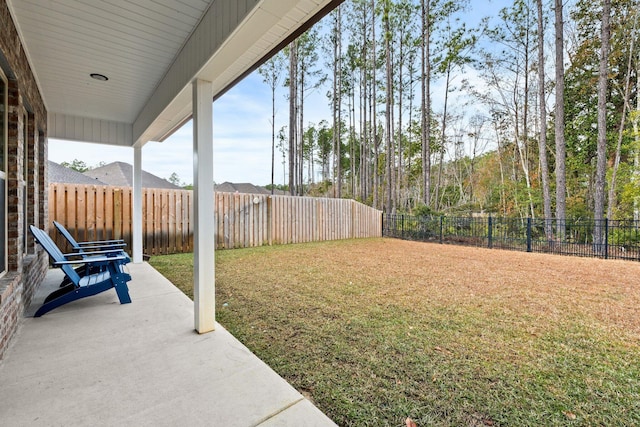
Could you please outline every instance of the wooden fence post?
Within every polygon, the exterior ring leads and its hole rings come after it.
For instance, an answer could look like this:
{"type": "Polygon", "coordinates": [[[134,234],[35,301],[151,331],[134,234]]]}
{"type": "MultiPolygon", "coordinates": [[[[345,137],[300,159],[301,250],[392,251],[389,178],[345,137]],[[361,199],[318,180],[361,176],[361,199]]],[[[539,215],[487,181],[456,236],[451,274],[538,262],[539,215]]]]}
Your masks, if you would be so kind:
{"type": "Polygon", "coordinates": [[[275,196],[269,196],[267,200],[267,233],[268,245],[271,246],[273,245],[273,239],[272,241],[273,231],[274,222],[273,213],[273,197],[275,196]]]}
{"type": "Polygon", "coordinates": [[[113,195],[113,222],[114,220],[113,237],[115,239],[122,239],[122,190],[115,187],[113,195]]]}

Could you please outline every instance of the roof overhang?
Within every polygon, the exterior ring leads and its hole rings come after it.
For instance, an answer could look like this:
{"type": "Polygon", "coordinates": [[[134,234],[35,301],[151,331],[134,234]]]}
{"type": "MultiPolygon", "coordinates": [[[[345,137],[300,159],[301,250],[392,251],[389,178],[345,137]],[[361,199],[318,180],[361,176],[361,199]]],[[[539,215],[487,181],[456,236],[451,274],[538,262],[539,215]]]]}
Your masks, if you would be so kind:
{"type": "Polygon", "coordinates": [[[343,0],[161,0],[98,1],[94,0],[62,0],[43,2],[39,0],[7,0],[49,114],[48,136],[52,138],[126,146],[142,145],[149,141],[161,141],[192,116],[191,84],[196,78],[212,82],[215,99],[315,22],[339,4],[343,0]],[[108,81],[93,80],[90,76],[93,72],[108,76],[108,81]]]}

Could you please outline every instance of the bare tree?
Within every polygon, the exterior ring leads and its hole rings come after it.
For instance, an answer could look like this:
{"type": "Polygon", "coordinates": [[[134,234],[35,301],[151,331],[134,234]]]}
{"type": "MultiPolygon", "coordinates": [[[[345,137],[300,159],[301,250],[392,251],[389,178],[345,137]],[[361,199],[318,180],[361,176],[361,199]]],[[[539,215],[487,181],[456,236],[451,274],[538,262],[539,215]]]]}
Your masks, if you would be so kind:
{"type": "Polygon", "coordinates": [[[598,87],[598,126],[597,159],[595,185],[594,206],[594,218],[595,222],[594,233],[594,242],[597,250],[600,249],[603,242],[603,235],[602,222],[604,216],[605,193],[607,150],[607,89],[610,36],[610,20],[611,0],[603,0],[602,5],[601,38],[601,42],[598,87]]]}
{"type": "Polygon", "coordinates": [[[554,14],[555,16],[555,144],[556,150],[555,161],[556,189],[556,219],[557,223],[556,228],[557,238],[563,241],[565,232],[566,200],[566,152],[564,110],[564,36],[563,9],[562,0],[555,0],[554,14]]]}
{"type": "Polygon", "coordinates": [[[380,205],[380,197],[379,154],[379,150],[377,122],[377,111],[376,68],[377,61],[376,50],[376,23],[375,0],[371,0],[371,38],[372,42],[371,49],[371,92],[370,101],[371,105],[370,109],[371,111],[370,115],[372,123],[371,140],[373,144],[374,152],[373,179],[373,206],[378,209],[380,205]]]}
{"type": "Polygon", "coordinates": [[[271,57],[271,58],[258,69],[259,73],[262,75],[264,83],[268,84],[271,91],[271,104],[272,109],[271,114],[271,136],[272,142],[271,165],[271,194],[274,195],[275,148],[275,117],[276,113],[275,100],[275,93],[277,88],[280,84],[282,76],[282,70],[284,67],[285,59],[281,52],[271,57]]]}
{"type": "Polygon", "coordinates": [[[289,191],[291,195],[298,195],[296,167],[297,161],[297,140],[298,136],[297,127],[297,115],[298,107],[297,102],[298,98],[297,91],[297,84],[298,80],[297,73],[298,68],[297,63],[297,40],[293,40],[289,46],[289,76],[288,80],[289,88],[289,191]]]}
{"type": "MultiPolygon", "coordinates": [[[[640,187],[640,128],[639,124],[640,120],[640,96],[636,96],[636,109],[631,116],[633,131],[633,136],[635,140],[633,158],[633,167],[632,171],[631,182],[638,187],[640,187]]],[[[636,195],[633,200],[633,213],[635,221],[640,221],[640,196],[636,195]]],[[[640,54],[636,62],[637,66],[636,75],[640,75],[640,54]]],[[[636,83],[636,93],[640,93],[640,79],[638,79],[636,83]]]]}
{"type": "Polygon", "coordinates": [[[341,142],[342,130],[341,128],[342,122],[341,112],[342,108],[342,66],[341,62],[342,54],[341,50],[342,30],[341,6],[338,6],[332,14],[334,20],[332,32],[333,50],[333,82],[332,103],[333,125],[334,163],[334,197],[342,198],[342,155],[341,151],[342,141],[341,142]]]}
{"type": "Polygon", "coordinates": [[[308,95],[322,85],[326,79],[326,76],[321,68],[317,67],[318,57],[319,34],[317,28],[312,28],[304,33],[298,38],[296,51],[297,65],[298,69],[296,74],[298,79],[297,85],[298,105],[298,135],[297,168],[298,194],[303,196],[304,190],[304,160],[312,155],[308,150],[313,150],[313,144],[309,145],[304,143],[305,139],[304,134],[305,124],[304,122],[305,100],[308,95]]]}
{"type": "Polygon", "coordinates": [[[423,200],[424,204],[429,208],[431,204],[430,196],[431,190],[431,152],[430,148],[431,132],[431,106],[430,85],[431,73],[430,50],[430,35],[431,29],[430,6],[430,0],[421,0],[421,69],[422,73],[421,84],[421,109],[422,113],[421,126],[422,126],[421,135],[422,178],[423,200]]]}
{"type": "Polygon", "coordinates": [[[385,124],[385,139],[387,152],[386,157],[386,191],[387,201],[384,212],[391,213],[395,213],[394,180],[394,160],[395,156],[393,144],[393,133],[391,127],[392,120],[391,117],[391,111],[393,107],[393,72],[391,62],[391,38],[390,17],[391,9],[390,0],[384,0],[384,8],[382,17],[382,21],[384,26],[384,38],[385,76],[386,93],[385,124]]]}
{"type": "Polygon", "coordinates": [[[436,46],[440,52],[434,61],[436,65],[436,71],[445,77],[444,92],[444,100],[441,127],[441,134],[439,151],[438,172],[434,197],[435,209],[438,210],[440,201],[439,195],[442,187],[442,175],[444,168],[444,155],[447,148],[447,127],[450,116],[448,111],[449,103],[449,94],[452,90],[452,85],[455,78],[455,69],[461,70],[465,65],[471,62],[470,52],[476,42],[476,36],[473,30],[469,30],[464,23],[460,23],[453,15],[467,7],[467,1],[459,1],[457,2],[446,2],[441,9],[440,13],[445,22],[441,32],[442,36],[436,46]]]}
{"type": "Polygon", "coordinates": [[[545,234],[548,240],[552,239],[551,212],[551,202],[549,176],[549,172],[546,147],[547,145],[547,114],[545,96],[545,75],[544,66],[545,62],[544,47],[544,18],[542,0],[536,0],[537,5],[538,23],[538,89],[540,126],[538,143],[539,153],[539,160],[543,191],[543,213],[545,221],[545,234]]]}
{"type": "Polygon", "coordinates": [[[523,0],[516,0],[512,7],[502,9],[499,14],[501,22],[497,27],[489,28],[485,20],[484,31],[493,44],[501,46],[501,49],[481,49],[478,63],[482,68],[478,71],[486,84],[475,89],[474,95],[490,107],[493,120],[501,120],[500,126],[505,139],[513,142],[504,146],[506,155],[508,150],[513,152],[511,179],[506,182],[513,190],[513,207],[522,216],[533,216],[534,212],[531,182],[532,154],[532,144],[528,137],[529,133],[530,101],[533,90],[529,75],[532,71],[532,58],[534,54],[533,29],[536,20],[529,4],[523,0]],[[524,181],[526,191],[520,191],[519,181],[524,181]],[[524,196],[527,201],[517,199],[524,196]]]}

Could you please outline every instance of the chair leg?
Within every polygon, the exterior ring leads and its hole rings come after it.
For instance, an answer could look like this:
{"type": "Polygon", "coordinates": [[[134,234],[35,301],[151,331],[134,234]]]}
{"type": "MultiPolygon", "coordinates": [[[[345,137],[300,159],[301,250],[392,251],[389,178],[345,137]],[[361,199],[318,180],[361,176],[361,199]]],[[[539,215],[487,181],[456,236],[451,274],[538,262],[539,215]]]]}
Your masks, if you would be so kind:
{"type": "Polygon", "coordinates": [[[127,284],[128,278],[130,279],[129,275],[125,273],[118,273],[116,274],[112,274],[113,285],[115,289],[119,299],[120,303],[123,304],[131,303],[131,299],[129,293],[127,284]]]}
{"type": "Polygon", "coordinates": [[[55,291],[51,293],[45,298],[44,303],[46,303],[60,297],[61,296],[74,291],[76,287],[73,283],[69,281],[68,283],[61,285],[61,287],[55,291]]]}
{"type": "Polygon", "coordinates": [[[112,288],[114,286],[109,280],[101,283],[95,284],[88,286],[76,288],[70,292],[65,293],[43,304],[35,313],[34,317],[39,317],[52,310],[70,302],[100,293],[112,288]]]}

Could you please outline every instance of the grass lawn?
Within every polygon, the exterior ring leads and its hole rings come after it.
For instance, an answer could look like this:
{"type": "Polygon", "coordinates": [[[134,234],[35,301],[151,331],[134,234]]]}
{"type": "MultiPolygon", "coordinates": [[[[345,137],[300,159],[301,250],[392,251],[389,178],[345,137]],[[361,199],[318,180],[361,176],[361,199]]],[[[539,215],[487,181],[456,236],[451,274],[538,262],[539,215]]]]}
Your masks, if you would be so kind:
{"type": "MultiPolygon", "coordinates": [[[[403,426],[407,416],[419,425],[488,426],[640,426],[640,263],[589,259],[421,243],[389,239],[368,239],[233,250],[216,252],[216,303],[219,322],[337,423],[344,426],[403,426]]],[[[153,257],[150,263],[186,293],[192,295],[192,254],[153,257]]]]}

